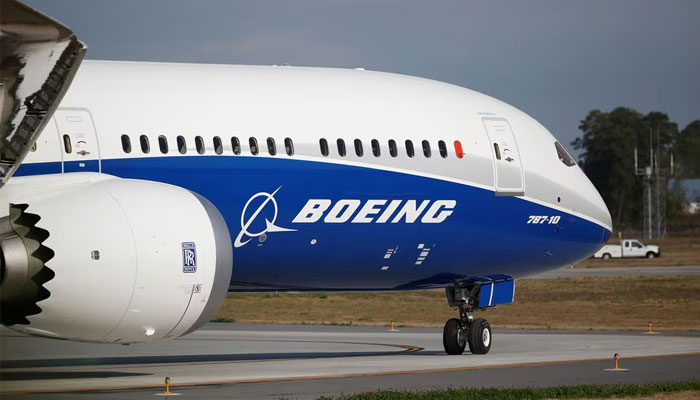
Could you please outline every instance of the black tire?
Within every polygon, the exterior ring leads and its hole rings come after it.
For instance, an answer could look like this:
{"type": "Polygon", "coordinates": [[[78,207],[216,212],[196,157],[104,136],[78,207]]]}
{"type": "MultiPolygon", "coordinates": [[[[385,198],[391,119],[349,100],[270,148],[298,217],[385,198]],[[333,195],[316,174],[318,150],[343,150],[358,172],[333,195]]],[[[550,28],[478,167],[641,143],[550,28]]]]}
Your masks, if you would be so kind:
{"type": "Polygon", "coordinates": [[[478,318],[473,320],[470,326],[468,334],[468,340],[469,348],[472,354],[487,354],[491,348],[492,342],[492,334],[490,325],[486,319],[478,318]]]}
{"type": "Polygon", "coordinates": [[[603,254],[602,258],[605,259],[610,259],[611,257],[612,256],[608,253],[604,253],[606,254],[603,254]]]}
{"type": "Polygon", "coordinates": [[[443,343],[445,351],[449,355],[458,355],[463,353],[465,349],[467,340],[468,332],[465,332],[460,320],[455,318],[447,320],[443,330],[443,343]]]}
{"type": "Polygon", "coordinates": [[[653,252],[649,252],[646,254],[646,258],[655,258],[656,256],[657,255],[653,252]]]}

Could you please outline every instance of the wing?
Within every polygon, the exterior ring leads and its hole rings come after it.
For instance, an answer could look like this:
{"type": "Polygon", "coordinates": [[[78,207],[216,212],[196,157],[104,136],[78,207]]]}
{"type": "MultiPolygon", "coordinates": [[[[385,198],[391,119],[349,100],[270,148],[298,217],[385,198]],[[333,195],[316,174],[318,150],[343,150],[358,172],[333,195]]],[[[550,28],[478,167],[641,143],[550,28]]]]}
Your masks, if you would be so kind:
{"type": "Polygon", "coordinates": [[[0,188],[4,185],[18,167],[52,115],[70,84],[83,58],[86,48],[68,28],[38,11],[15,0],[0,0],[0,32],[0,152],[0,188]]]}

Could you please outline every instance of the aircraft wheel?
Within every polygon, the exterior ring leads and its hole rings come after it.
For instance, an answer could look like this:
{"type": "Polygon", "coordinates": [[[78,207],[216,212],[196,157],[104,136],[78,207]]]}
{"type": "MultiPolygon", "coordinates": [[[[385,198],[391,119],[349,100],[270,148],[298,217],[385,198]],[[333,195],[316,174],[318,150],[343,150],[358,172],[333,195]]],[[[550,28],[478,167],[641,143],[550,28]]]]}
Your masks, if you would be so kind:
{"type": "Polygon", "coordinates": [[[445,351],[449,355],[458,355],[464,352],[466,345],[468,333],[468,327],[463,326],[460,320],[455,318],[447,320],[443,330],[443,343],[445,351]]]}
{"type": "Polygon", "coordinates": [[[492,342],[492,334],[490,325],[486,319],[478,318],[473,320],[470,326],[468,334],[468,340],[469,348],[472,354],[486,354],[489,352],[492,342]]]}

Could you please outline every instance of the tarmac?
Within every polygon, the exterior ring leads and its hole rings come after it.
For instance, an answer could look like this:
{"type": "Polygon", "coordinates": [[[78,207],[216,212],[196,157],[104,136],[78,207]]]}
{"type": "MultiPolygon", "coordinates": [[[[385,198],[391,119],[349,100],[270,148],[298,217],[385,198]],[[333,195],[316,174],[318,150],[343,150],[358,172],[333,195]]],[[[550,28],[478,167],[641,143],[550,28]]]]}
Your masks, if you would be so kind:
{"type": "Polygon", "coordinates": [[[336,395],[382,389],[409,390],[456,387],[522,387],[593,383],[635,383],[673,380],[677,381],[700,380],[700,332],[667,333],[651,335],[633,332],[619,332],[498,330],[494,332],[492,349],[488,355],[473,355],[447,356],[442,349],[441,329],[403,328],[395,332],[379,327],[298,326],[210,323],[192,334],[176,340],[151,344],[111,345],[70,342],[24,336],[7,329],[0,330],[1,361],[0,390],[3,399],[28,399],[89,398],[120,399],[149,398],[164,391],[164,378],[171,377],[172,390],[185,398],[285,398],[314,399],[324,395],[336,395]],[[605,371],[614,366],[613,357],[615,353],[621,354],[620,367],[630,371],[605,371]]]}
{"type": "Polygon", "coordinates": [[[643,276],[647,277],[668,276],[680,275],[691,276],[700,276],[700,266],[645,266],[643,267],[606,267],[584,268],[563,268],[530,277],[527,279],[545,279],[568,278],[581,278],[596,277],[603,278],[629,276],[643,276]]]}
{"type": "MultiPolygon", "coordinates": [[[[651,335],[641,332],[508,330],[495,330],[489,354],[449,356],[443,352],[441,330],[429,328],[401,328],[395,332],[383,327],[284,325],[210,323],[184,338],[150,344],[114,345],[69,342],[26,336],[5,328],[0,328],[0,396],[4,399],[148,399],[165,393],[164,378],[171,377],[171,390],[181,398],[235,399],[308,399],[377,390],[403,390],[420,391],[442,388],[471,387],[545,387],[562,385],[634,383],[700,380],[700,331],[655,333],[651,335]],[[620,355],[620,369],[612,372],[616,352],[620,355]]],[[[561,269],[537,277],[546,278],[686,275],[700,275],[700,266],[682,267],[642,267],[561,269]]]]}

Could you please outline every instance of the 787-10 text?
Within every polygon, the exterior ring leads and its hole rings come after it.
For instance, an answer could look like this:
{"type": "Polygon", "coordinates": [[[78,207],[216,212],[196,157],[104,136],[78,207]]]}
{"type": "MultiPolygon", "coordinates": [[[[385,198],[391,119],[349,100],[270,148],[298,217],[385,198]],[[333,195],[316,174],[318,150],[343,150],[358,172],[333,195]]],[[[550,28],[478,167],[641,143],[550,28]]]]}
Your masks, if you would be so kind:
{"type": "Polygon", "coordinates": [[[528,218],[527,224],[555,224],[559,222],[560,220],[560,216],[558,215],[553,216],[541,215],[530,215],[528,218]]]}

